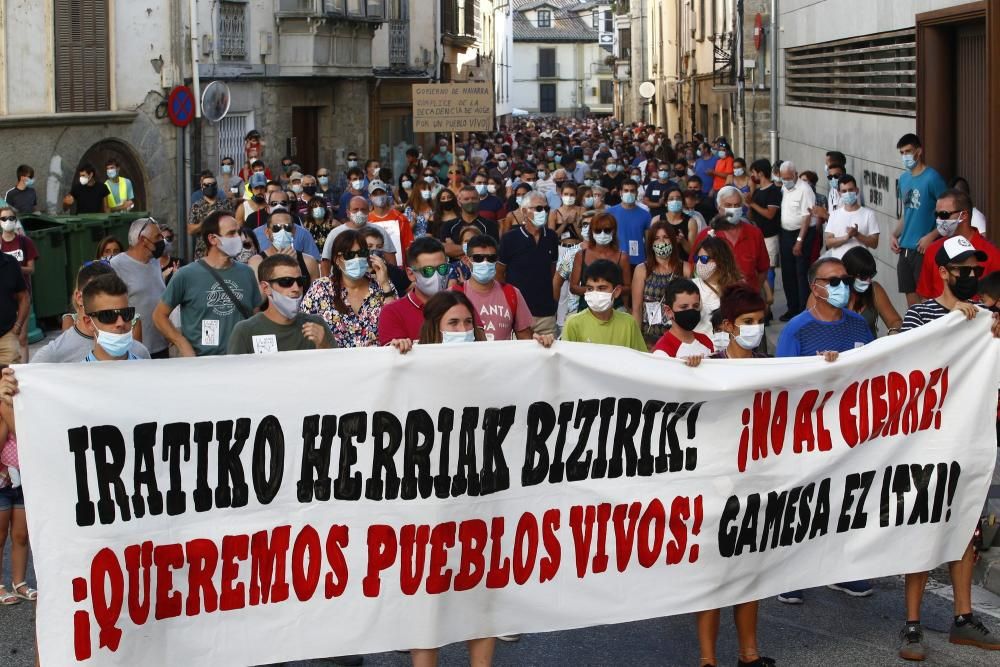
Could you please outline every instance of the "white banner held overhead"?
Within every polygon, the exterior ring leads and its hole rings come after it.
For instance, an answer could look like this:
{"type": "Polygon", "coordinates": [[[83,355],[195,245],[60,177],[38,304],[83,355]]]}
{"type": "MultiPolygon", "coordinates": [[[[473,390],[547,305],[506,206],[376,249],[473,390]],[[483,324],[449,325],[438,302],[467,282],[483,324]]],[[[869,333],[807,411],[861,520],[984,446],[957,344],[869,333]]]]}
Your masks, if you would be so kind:
{"type": "Polygon", "coordinates": [[[922,570],[962,555],[982,507],[995,455],[994,422],[1000,351],[985,315],[970,323],[956,316],[848,353],[831,365],[817,358],[706,362],[694,370],[674,360],[599,345],[507,343],[420,346],[404,357],[389,349],[340,350],[247,357],[18,367],[17,427],[30,531],[41,593],[37,626],[43,665],[241,665],[439,645],[469,638],[580,627],[691,612],[827,583],[922,570]]]}

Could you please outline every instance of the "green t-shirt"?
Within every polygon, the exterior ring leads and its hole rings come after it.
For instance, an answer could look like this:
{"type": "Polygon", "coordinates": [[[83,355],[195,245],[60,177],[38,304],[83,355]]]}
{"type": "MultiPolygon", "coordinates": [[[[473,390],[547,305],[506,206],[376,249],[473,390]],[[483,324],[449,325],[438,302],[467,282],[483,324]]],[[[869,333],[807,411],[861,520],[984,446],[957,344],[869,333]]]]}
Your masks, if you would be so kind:
{"type": "Polygon", "coordinates": [[[640,329],[634,318],[628,314],[617,310],[613,311],[611,318],[605,322],[595,317],[589,308],[567,318],[561,339],[566,341],[592,343],[621,346],[648,353],[648,348],[644,340],[640,329]]]}
{"type": "MultiPolygon", "coordinates": [[[[172,309],[181,305],[181,332],[190,343],[198,356],[226,354],[230,336],[236,324],[244,319],[239,310],[209,271],[197,261],[178,269],[160,299],[172,309]]],[[[245,264],[232,262],[228,268],[217,271],[232,292],[248,310],[253,311],[262,301],[253,270],[245,264]]]]}
{"type": "Polygon", "coordinates": [[[298,313],[292,324],[282,325],[275,323],[263,313],[258,313],[249,319],[238,323],[234,328],[229,339],[228,354],[263,354],[276,351],[315,350],[315,344],[303,335],[302,328],[305,323],[312,322],[322,325],[329,348],[336,347],[332,335],[324,321],[320,316],[298,313]]]}

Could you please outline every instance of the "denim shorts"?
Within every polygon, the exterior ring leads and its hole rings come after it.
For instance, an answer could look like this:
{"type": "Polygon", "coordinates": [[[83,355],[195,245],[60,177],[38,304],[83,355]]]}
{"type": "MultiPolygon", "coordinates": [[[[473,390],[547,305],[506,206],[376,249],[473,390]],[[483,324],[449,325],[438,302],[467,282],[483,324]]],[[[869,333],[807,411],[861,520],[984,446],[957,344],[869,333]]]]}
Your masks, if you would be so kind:
{"type": "Polygon", "coordinates": [[[6,487],[0,489],[0,512],[7,511],[14,509],[24,509],[24,504],[23,487],[6,487]]]}

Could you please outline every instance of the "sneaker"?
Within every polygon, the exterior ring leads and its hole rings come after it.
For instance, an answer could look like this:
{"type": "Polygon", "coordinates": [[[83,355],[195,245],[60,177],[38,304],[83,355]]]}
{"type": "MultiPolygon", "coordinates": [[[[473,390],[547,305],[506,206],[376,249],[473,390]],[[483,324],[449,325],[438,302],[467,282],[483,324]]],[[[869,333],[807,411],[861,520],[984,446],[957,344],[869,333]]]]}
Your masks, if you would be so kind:
{"type": "Polygon", "coordinates": [[[776,664],[775,660],[771,658],[763,656],[759,656],[756,660],[748,662],[742,661],[744,660],[738,658],[737,667],[774,667],[776,664]]]}
{"type": "Polygon", "coordinates": [[[337,656],[328,659],[334,664],[343,667],[360,667],[363,663],[363,655],[345,655],[343,656],[337,656]]]}
{"type": "Polygon", "coordinates": [[[507,635],[501,635],[496,637],[501,641],[511,643],[518,642],[521,638],[521,634],[511,634],[507,635]]]}
{"type": "Polygon", "coordinates": [[[787,604],[797,605],[804,603],[804,594],[802,590],[795,590],[797,591],[786,592],[778,595],[777,597],[778,601],[787,604]]]}
{"type": "Polygon", "coordinates": [[[926,657],[926,650],[923,641],[923,632],[920,624],[907,624],[900,633],[900,647],[898,653],[899,657],[906,660],[917,661],[923,661],[926,657]]]}
{"type": "Polygon", "coordinates": [[[832,584],[827,587],[831,589],[842,592],[853,597],[866,597],[872,595],[873,589],[869,581],[864,580],[832,584]]]}
{"type": "Polygon", "coordinates": [[[948,640],[954,644],[974,646],[986,650],[1000,650],[1000,639],[995,635],[975,616],[970,614],[966,616],[966,622],[961,625],[953,623],[948,640]]]}

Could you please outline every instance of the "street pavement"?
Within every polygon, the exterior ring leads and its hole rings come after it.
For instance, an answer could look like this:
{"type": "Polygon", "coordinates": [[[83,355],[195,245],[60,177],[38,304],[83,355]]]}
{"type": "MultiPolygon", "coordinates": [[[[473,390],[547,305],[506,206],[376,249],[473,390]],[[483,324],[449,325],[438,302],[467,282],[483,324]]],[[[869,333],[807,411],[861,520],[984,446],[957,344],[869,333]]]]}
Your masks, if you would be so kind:
{"type": "MultiPolygon", "coordinates": [[[[759,625],[759,644],[762,652],[776,659],[781,666],[894,666],[908,664],[896,656],[897,636],[904,618],[902,578],[895,577],[878,580],[874,596],[858,600],[824,588],[807,591],[805,605],[788,606],[771,599],[762,602],[759,625]]],[[[524,635],[519,643],[498,643],[495,662],[496,667],[592,667],[616,665],[636,667],[700,667],[693,615],[686,615],[568,631],[524,635]]],[[[937,571],[925,598],[923,619],[930,656],[927,665],[947,667],[996,667],[1000,662],[1000,652],[989,652],[948,644],[947,635],[952,618],[946,571],[937,571]]],[[[9,607],[0,607],[0,667],[31,667],[34,663],[34,604],[25,602],[9,607]]],[[[974,591],[975,610],[995,632],[1000,632],[1000,597],[976,587],[974,591]]],[[[724,613],[719,645],[719,666],[736,664],[737,651],[731,613],[724,613]]],[[[409,667],[408,655],[392,652],[367,656],[365,664],[374,667],[409,667]]],[[[441,667],[458,667],[469,664],[464,645],[445,646],[441,653],[441,667]]],[[[332,664],[324,659],[287,663],[292,667],[319,667],[332,664]]],[[[5,549],[2,582],[10,584],[9,547],[5,549]]],[[[29,581],[34,583],[34,572],[29,572],[29,581]]],[[[281,637],[272,637],[271,642],[280,643],[281,637]]]]}

